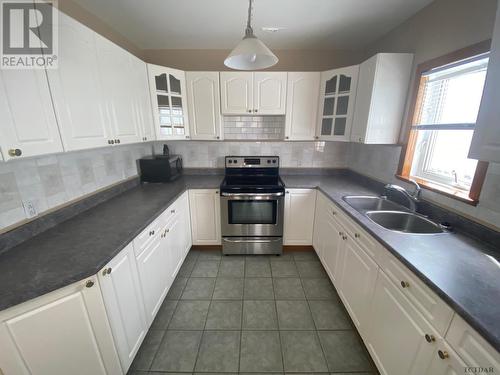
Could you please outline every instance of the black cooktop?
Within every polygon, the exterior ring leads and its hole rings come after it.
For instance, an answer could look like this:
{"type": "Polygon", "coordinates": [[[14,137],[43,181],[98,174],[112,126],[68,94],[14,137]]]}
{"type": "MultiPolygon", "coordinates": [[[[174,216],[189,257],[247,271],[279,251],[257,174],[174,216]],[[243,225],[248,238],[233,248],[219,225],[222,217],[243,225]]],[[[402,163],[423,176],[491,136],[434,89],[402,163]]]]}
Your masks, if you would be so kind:
{"type": "Polygon", "coordinates": [[[283,182],[279,176],[226,176],[223,181],[220,188],[222,192],[226,192],[263,193],[280,192],[284,191],[285,187],[283,182]]]}

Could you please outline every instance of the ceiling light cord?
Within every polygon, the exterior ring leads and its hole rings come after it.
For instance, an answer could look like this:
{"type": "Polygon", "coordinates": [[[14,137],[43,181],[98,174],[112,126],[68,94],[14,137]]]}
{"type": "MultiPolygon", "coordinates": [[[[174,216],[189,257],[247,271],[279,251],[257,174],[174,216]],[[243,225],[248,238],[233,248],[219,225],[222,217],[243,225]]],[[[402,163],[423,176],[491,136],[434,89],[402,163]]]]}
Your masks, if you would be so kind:
{"type": "Polygon", "coordinates": [[[245,37],[243,38],[255,38],[253,31],[252,25],[251,24],[252,18],[253,4],[253,0],[249,0],[248,14],[247,23],[245,31],[245,37]]]}

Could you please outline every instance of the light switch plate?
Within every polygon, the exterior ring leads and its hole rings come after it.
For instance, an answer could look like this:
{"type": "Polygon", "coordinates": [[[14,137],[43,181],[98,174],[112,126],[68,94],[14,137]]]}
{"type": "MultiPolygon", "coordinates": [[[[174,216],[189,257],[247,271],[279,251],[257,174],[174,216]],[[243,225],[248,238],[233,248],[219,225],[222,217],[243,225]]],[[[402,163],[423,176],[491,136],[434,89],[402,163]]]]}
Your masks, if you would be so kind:
{"type": "Polygon", "coordinates": [[[23,201],[23,205],[25,213],[27,218],[30,218],[34,217],[38,215],[38,211],[34,201],[23,201]]]}

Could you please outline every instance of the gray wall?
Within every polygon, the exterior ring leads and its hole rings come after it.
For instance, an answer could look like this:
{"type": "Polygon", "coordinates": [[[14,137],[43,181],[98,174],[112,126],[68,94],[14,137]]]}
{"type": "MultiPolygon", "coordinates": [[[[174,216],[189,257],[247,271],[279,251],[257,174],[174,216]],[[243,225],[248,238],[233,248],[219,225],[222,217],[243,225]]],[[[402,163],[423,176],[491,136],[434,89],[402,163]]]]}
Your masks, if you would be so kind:
{"type": "MultiPolygon", "coordinates": [[[[418,13],[374,43],[366,49],[365,57],[381,52],[410,52],[415,54],[414,65],[487,39],[491,38],[497,4],[496,0],[436,0],[418,13]]],[[[481,194],[479,206],[474,207],[429,191],[424,191],[424,196],[428,199],[447,208],[454,210],[483,223],[500,229],[500,165],[491,164],[489,168],[487,178],[481,194]]],[[[398,162],[401,152],[401,147],[397,146],[366,145],[352,144],[350,162],[349,167],[359,172],[384,182],[392,182],[401,183],[394,176],[397,170],[398,162]]],[[[401,139],[405,137],[408,120],[407,109],[401,139]]]]}

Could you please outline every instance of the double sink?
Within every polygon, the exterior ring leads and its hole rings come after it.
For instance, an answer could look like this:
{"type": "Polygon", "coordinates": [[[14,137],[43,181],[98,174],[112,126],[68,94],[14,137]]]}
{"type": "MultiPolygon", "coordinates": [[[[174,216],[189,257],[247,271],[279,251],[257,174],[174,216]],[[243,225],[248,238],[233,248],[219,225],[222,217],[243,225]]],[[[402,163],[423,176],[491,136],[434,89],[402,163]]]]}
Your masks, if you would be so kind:
{"type": "Polygon", "coordinates": [[[436,234],[445,232],[442,227],[438,224],[417,213],[411,211],[407,208],[383,197],[379,196],[344,196],[343,200],[356,210],[364,215],[377,224],[389,230],[399,232],[411,234],[436,234]]]}

